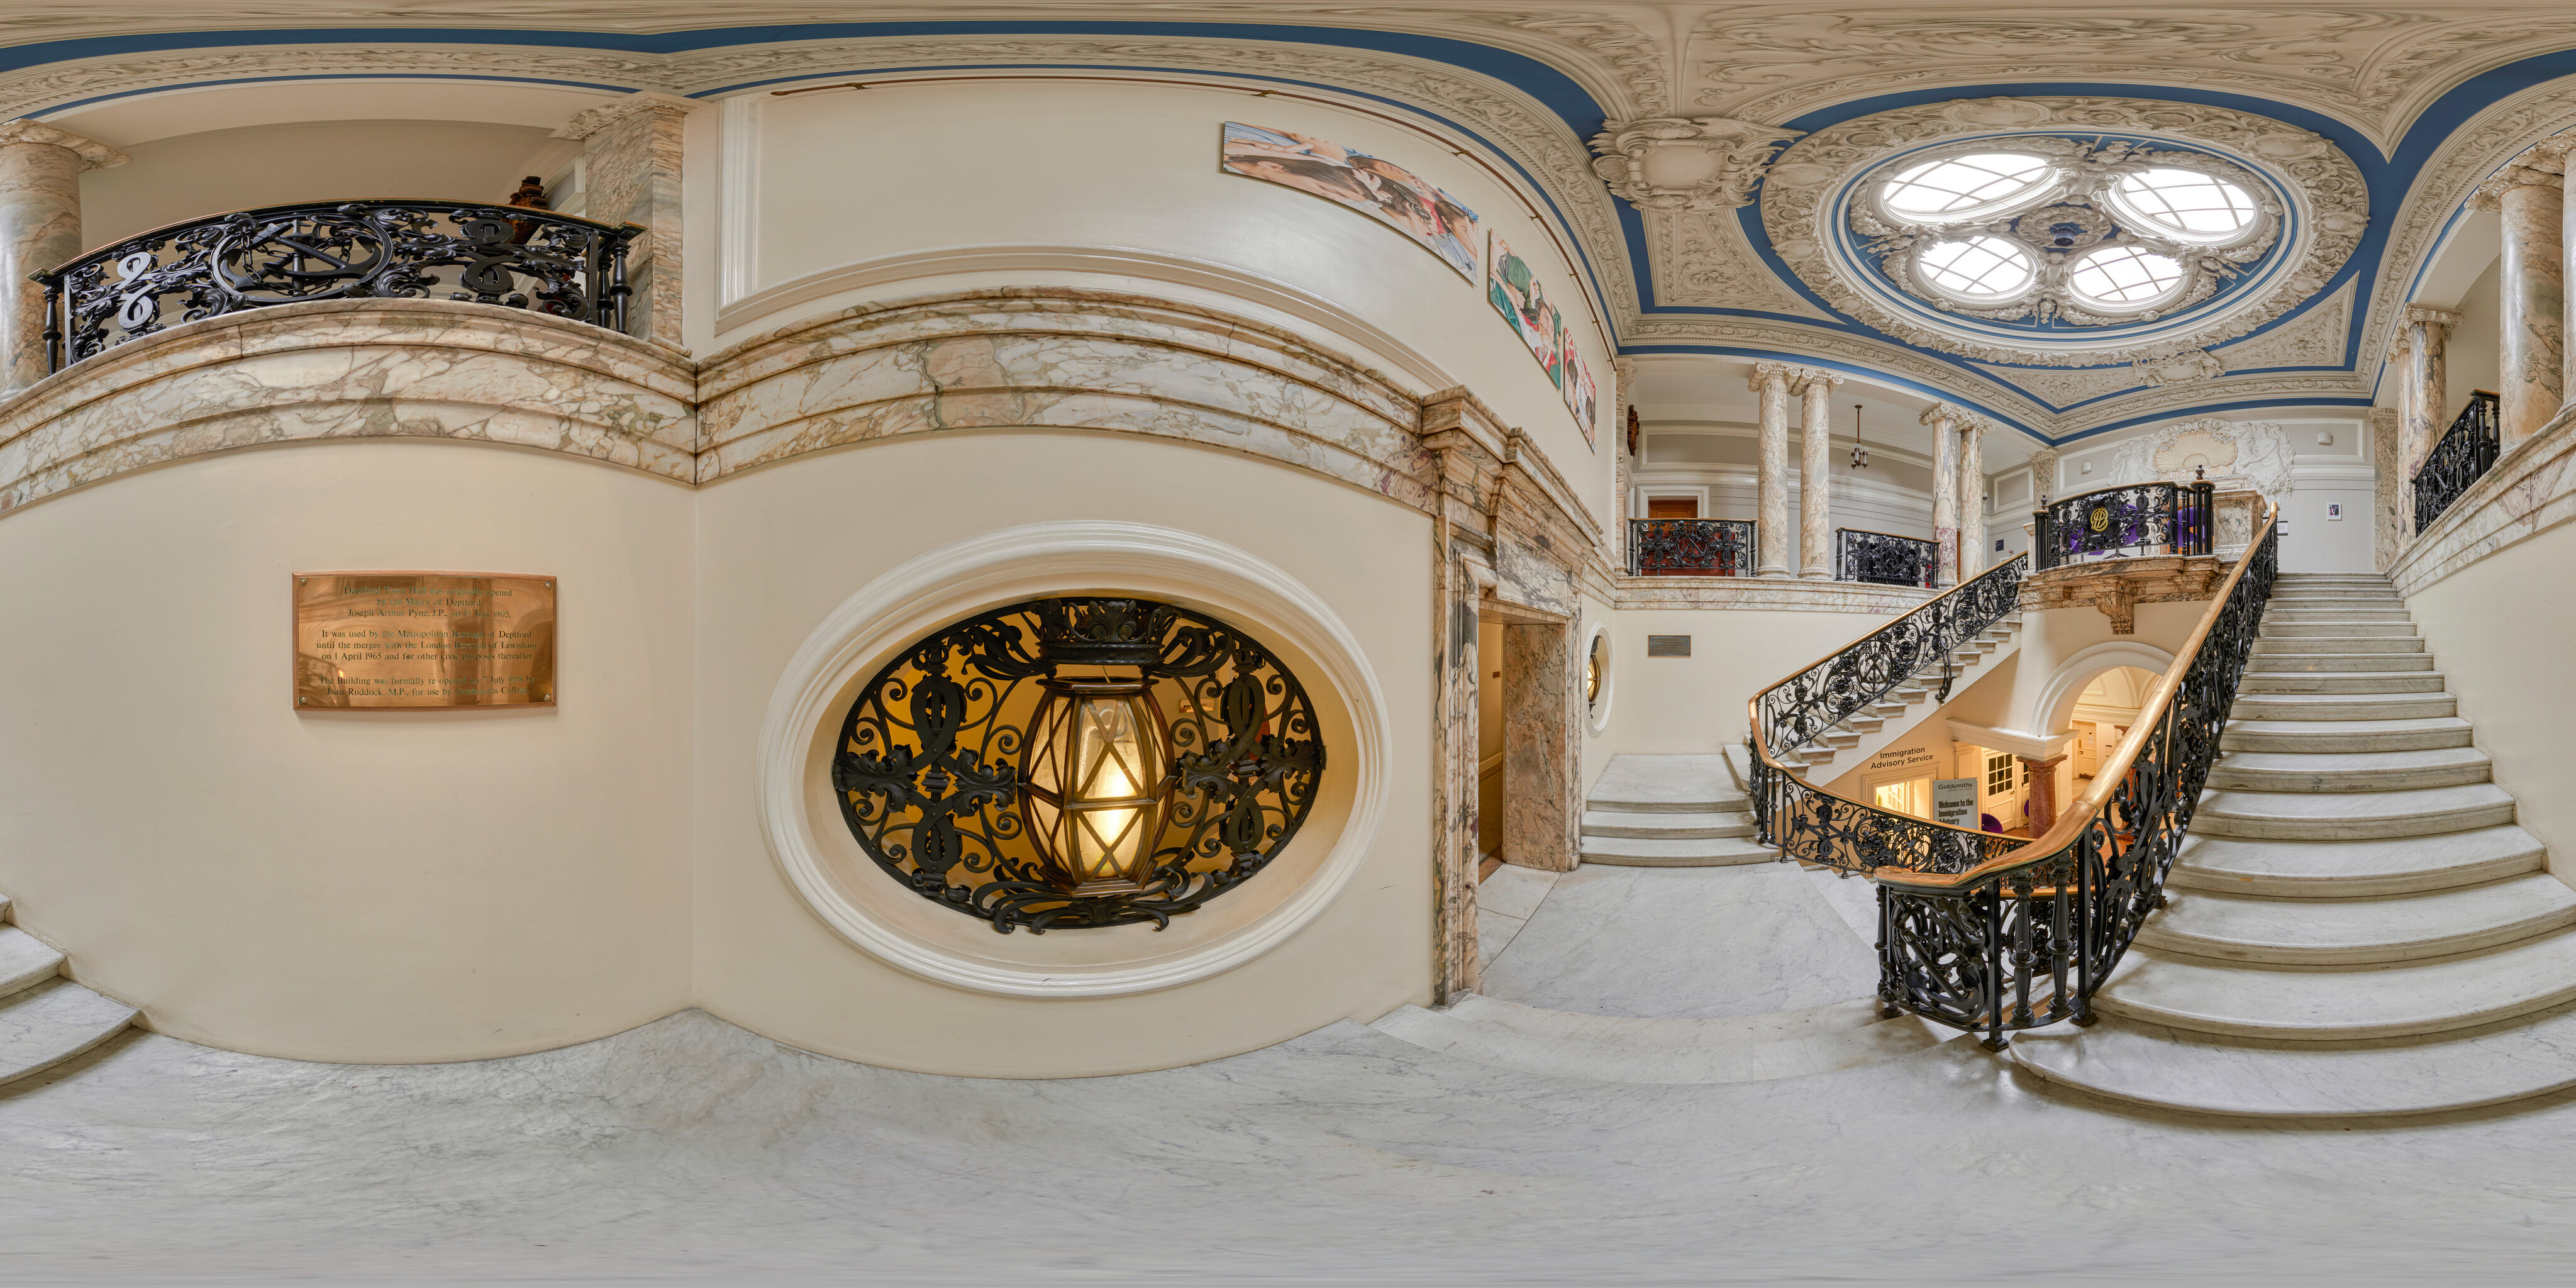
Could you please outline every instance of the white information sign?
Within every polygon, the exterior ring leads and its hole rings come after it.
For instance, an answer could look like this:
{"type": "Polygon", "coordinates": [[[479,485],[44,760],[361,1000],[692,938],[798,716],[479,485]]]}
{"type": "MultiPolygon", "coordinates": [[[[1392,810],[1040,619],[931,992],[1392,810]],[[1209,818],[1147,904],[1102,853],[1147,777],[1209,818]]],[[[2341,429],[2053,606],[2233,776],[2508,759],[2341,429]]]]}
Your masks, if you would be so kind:
{"type": "Polygon", "coordinates": [[[1971,778],[1937,779],[1932,784],[1935,822],[1974,830],[1978,825],[1978,780],[1971,778]]]}

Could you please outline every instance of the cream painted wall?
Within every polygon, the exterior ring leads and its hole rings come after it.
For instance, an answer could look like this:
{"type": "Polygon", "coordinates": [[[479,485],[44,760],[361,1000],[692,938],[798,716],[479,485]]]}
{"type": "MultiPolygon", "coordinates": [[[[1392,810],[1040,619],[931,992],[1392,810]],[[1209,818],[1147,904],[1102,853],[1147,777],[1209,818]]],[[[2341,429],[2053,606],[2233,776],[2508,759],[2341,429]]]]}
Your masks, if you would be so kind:
{"type": "MultiPolygon", "coordinates": [[[[1516,195],[1434,138],[1357,111],[1213,88],[1036,80],[946,84],[875,81],[867,91],[756,98],[759,136],[752,291],[839,265],[945,247],[1020,245],[1133,248],[1215,262],[1321,296],[1414,348],[1532,437],[1599,520],[1610,521],[1610,448],[1588,446],[1557,391],[1506,321],[1487,303],[1483,279],[1466,280],[1431,252],[1374,219],[1299,191],[1219,170],[1220,126],[1229,119],[1312,135],[1386,158],[1443,187],[1503,234],[1567,315],[1601,390],[1601,436],[1612,435],[1611,354],[1570,268],[1516,195]]],[[[813,313],[932,289],[929,279],[895,282],[810,301],[719,336],[709,310],[692,308],[690,344],[704,352],[813,313]]],[[[702,147],[716,111],[691,118],[692,168],[713,168],[702,147]]],[[[1310,323],[1282,320],[1345,351],[1360,346],[1310,323]]],[[[691,235],[711,245],[719,230],[695,204],[691,235]]],[[[1098,278],[1093,286],[1135,290],[1134,279],[1098,278]]]]}
{"type": "Polygon", "coordinates": [[[2406,603],[2451,692],[2458,696],[2458,713],[2475,725],[2475,745],[2492,757],[2494,781],[2516,797],[2517,821],[2548,846],[2550,870],[2576,886],[2576,795],[2567,791],[2567,731],[2576,725],[2576,684],[2570,683],[2567,641],[2576,630],[2576,593],[2567,570],[2576,563],[2576,525],[2561,525],[2505,548],[2412,595],[2406,603]]]}
{"type": "Polygon", "coordinates": [[[698,998],[710,1011],[796,1046],[890,1067],[989,1076],[1096,1074],[1164,1067],[1259,1048],[1342,1018],[1371,1019],[1404,1002],[1427,1002],[1430,988],[1431,541],[1428,518],[1374,495],[1236,454],[1096,433],[1028,430],[910,436],[806,457],[725,479],[699,493],[696,871],[698,998]],[[1222,975],[1154,993],[1088,999],[1035,999],[962,991],[899,971],[838,938],[795,896],[765,849],[756,815],[753,745],[782,668],[824,615],[896,563],[1001,524],[1070,519],[1124,519],[1194,530],[1275,563],[1323,598],[1361,641],[1389,710],[1390,801],[1374,849],[1340,898],[1282,947],[1222,975]]]}
{"type": "MultiPolygon", "coordinates": [[[[1583,713],[1578,772],[1586,797],[1619,750],[1618,739],[1621,715],[1617,682],[1620,677],[1615,674],[1605,681],[1609,711],[1598,732],[1590,711],[1583,713]]],[[[1580,620],[1575,624],[1573,644],[1577,651],[1572,672],[1579,691],[1583,672],[1584,650],[1588,649],[1595,622],[1609,623],[1609,646],[1612,671],[1618,671],[1623,624],[1605,601],[1585,596],[1580,620]]]]}
{"type": "Polygon", "coordinates": [[[2456,306],[2463,320],[2446,334],[2444,346],[2446,397],[2435,422],[2444,429],[2477,390],[2500,391],[2501,345],[2500,259],[2475,278],[2456,306]]]}
{"type": "Polygon", "coordinates": [[[1881,614],[1791,611],[1654,609],[1618,613],[1616,656],[1624,669],[1614,730],[1622,754],[1716,754],[1722,747],[1740,744],[1749,732],[1746,704],[1756,692],[1839,649],[1888,620],[1881,614]],[[1646,637],[1650,634],[1685,634],[1693,636],[1693,655],[1687,658],[1647,658],[1646,637]]]}
{"type": "Polygon", "coordinates": [[[12,513],[0,525],[0,599],[24,609],[0,635],[0,669],[13,677],[0,764],[0,880],[26,929],[71,954],[84,982],[142,1007],[155,1030],[236,1050],[313,1060],[447,1061],[541,1050],[617,1032],[689,1004],[690,492],[642,474],[546,455],[447,442],[363,441],[224,455],[123,477],[12,513]],[[403,569],[548,573],[560,578],[562,705],[523,712],[296,712],[290,704],[289,575],[299,571],[403,569]]]}

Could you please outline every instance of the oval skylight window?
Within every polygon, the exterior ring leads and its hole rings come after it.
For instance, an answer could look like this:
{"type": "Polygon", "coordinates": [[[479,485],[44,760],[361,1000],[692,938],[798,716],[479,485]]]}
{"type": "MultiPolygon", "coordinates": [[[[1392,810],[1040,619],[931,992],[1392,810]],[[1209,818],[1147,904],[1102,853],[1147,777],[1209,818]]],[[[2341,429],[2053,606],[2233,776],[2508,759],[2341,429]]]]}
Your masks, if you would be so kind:
{"type": "Polygon", "coordinates": [[[1969,155],[1938,160],[1904,170],[1886,182],[1881,197],[1889,211],[1915,216],[1938,216],[1987,206],[2019,196],[2047,181],[2052,169],[2046,158],[2019,152],[1969,155]]]}
{"type": "Polygon", "coordinates": [[[2112,305],[2140,305],[2157,299],[2177,288],[2184,278],[2184,266],[2173,258],[2131,246],[2113,246],[2087,255],[2074,266],[2068,277],[2069,285],[2082,297],[2112,305]]]}
{"type": "Polygon", "coordinates": [[[1924,275],[1940,288],[1963,297],[1998,298],[2013,295],[2027,287],[2035,275],[2030,254],[2016,242],[1997,236],[1979,236],[1964,240],[1940,243],[1924,250],[1917,261],[1924,275]]]}
{"type": "Polygon", "coordinates": [[[2238,236],[2254,223],[2259,212],[2252,196],[2234,183],[2200,172],[2175,168],[2159,168],[2124,177],[2115,189],[2121,204],[2155,231],[2179,239],[2197,242],[2223,242],[2238,236]]]}

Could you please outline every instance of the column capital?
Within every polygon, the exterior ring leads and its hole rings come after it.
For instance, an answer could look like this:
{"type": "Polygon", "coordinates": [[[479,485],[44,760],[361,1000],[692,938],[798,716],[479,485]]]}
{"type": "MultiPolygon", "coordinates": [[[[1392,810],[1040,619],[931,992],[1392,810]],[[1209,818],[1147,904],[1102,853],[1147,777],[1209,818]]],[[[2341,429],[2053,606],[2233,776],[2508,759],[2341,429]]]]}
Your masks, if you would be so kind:
{"type": "Polygon", "coordinates": [[[2462,312],[2420,305],[2408,304],[2405,310],[2405,319],[2408,323],[2449,328],[2456,327],[2463,319],[2462,312]]]}
{"type": "Polygon", "coordinates": [[[2506,193],[2515,189],[2527,187],[2561,188],[2564,182],[2565,148],[2560,148],[2554,155],[2543,153],[2541,145],[2536,145],[2504,166],[2475,190],[2468,203],[2471,208],[2481,210],[2498,210],[2506,193]]]}
{"type": "Polygon", "coordinates": [[[1790,380],[1793,389],[1803,392],[1821,384],[1828,395],[1834,387],[1846,382],[1846,378],[1838,373],[1820,369],[1801,367],[1792,369],[1790,380]]]}
{"type": "Polygon", "coordinates": [[[577,113],[561,128],[553,132],[552,137],[573,140],[586,140],[624,119],[646,110],[656,110],[681,116],[707,106],[707,101],[686,98],[656,91],[645,90],[635,92],[605,104],[577,113]]]}
{"type": "Polygon", "coordinates": [[[130,159],[127,154],[109,145],[27,118],[0,121],[0,146],[31,144],[51,145],[70,151],[81,158],[85,168],[110,168],[126,164],[130,159]]]}
{"type": "Polygon", "coordinates": [[[1939,402],[1926,409],[1919,418],[1919,424],[1932,425],[1944,422],[1956,427],[1971,419],[1970,413],[1952,404],[1939,402]]]}
{"type": "Polygon", "coordinates": [[[1757,393],[1764,392],[1767,385],[1774,381],[1780,382],[1784,390],[1794,381],[1795,374],[1800,370],[1787,363],[1772,361],[1756,362],[1748,381],[1748,388],[1757,393]]]}

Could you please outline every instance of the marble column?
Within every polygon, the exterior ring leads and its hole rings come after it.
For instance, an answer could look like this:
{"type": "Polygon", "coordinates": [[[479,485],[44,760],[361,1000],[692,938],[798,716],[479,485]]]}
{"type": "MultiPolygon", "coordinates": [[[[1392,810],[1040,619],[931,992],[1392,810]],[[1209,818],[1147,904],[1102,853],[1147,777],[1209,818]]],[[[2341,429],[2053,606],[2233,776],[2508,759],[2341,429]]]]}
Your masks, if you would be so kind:
{"type": "Polygon", "coordinates": [[[647,231],[630,244],[628,277],[631,286],[629,332],[677,348],[682,343],[682,176],[683,128],[686,114],[705,105],[701,102],[645,90],[576,115],[556,136],[585,142],[586,217],[604,222],[638,224],[647,231]]]}
{"type": "Polygon", "coordinates": [[[2405,418],[2403,432],[2407,446],[2401,476],[2410,481],[2435,443],[2448,428],[2453,409],[2447,407],[2446,333],[2462,319],[2457,312],[2410,304],[2406,311],[2406,362],[2401,397],[2405,418]]]}
{"type": "Polygon", "coordinates": [[[1959,431],[1959,460],[1960,556],[1958,574],[1960,581],[1971,579],[1988,565],[1991,541],[1987,533],[1985,494],[1986,482],[1982,444],[1987,422],[1980,418],[1972,417],[1965,420],[1959,431]]]}
{"type": "Polygon", "coordinates": [[[2373,569],[2385,573],[2392,565],[2412,530],[2412,511],[2407,480],[2398,474],[2394,465],[2400,458],[2400,412],[2389,408],[2374,408],[2370,410],[2371,454],[2375,465],[2374,494],[2375,509],[2373,569]]]}
{"type": "Polygon", "coordinates": [[[1832,392],[1843,381],[1830,373],[1813,370],[1800,371],[1803,395],[1800,481],[1801,499],[1800,537],[1802,578],[1814,580],[1832,580],[1835,574],[1832,549],[1830,403],[1832,392]]]}
{"type": "Polygon", "coordinates": [[[48,371],[44,288],[29,280],[32,273],[54,269],[83,252],[79,177],[86,169],[122,165],[128,157],[113,148],[32,120],[0,121],[0,279],[8,295],[0,312],[0,353],[9,365],[0,376],[0,394],[15,392],[43,378],[48,371]]]}
{"type": "Polygon", "coordinates": [[[2032,450],[2025,459],[2032,478],[2032,507],[2035,511],[2045,506],[2056,494],[2058,486],[2059,452],[2053,447],[2041,447],[2032,450]]]}
{"type": "Polygon", "coordinates": [[[2029,830],[2034,838],[2045,834],[2057,821],[2058,805],[2056,798],[2056,770],[2067,758],[2063,755],[2042,760],[2016,754],[2016,759],[2027,772],[2029,779],[2026,800],[2029,830]]]}
{"type": "Polygon", "coordinates": [[[1936,544],[1934,586],[1942,589],[1957,583],[1959,563],[1959,438],[1957,427],[1966,414],[1946,403],[1936,404],[1922,413],[1921,422],[1932,427],[1934,444],[1932,525],[1936,544]]]}
{"type": "Polygon", "coordinates": [[[2499,279],[2501,312],[2500,441],[2505,451],[2537,434],[2557,413],[2561,403],[2564,344],[2563,251],[2560,243],[2563,205],[2559,176],[2516,166],[2523,181],[2506,186],[2499,195],[2503,250],[2499,279]]]}
{"type": "Polygon", "coordinates": [[[1788,393],[1794,370],[1783,363],[1758,363],[1748,384],[1759,396],[1758,549],[1756,575],[1764,578],[1788,577],[1786,473],[1787,469],[1788,393]]]}

